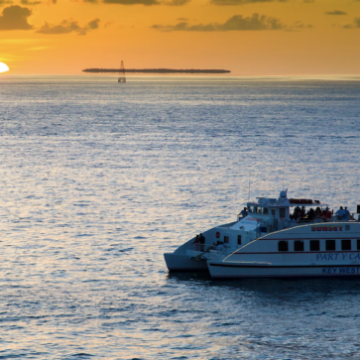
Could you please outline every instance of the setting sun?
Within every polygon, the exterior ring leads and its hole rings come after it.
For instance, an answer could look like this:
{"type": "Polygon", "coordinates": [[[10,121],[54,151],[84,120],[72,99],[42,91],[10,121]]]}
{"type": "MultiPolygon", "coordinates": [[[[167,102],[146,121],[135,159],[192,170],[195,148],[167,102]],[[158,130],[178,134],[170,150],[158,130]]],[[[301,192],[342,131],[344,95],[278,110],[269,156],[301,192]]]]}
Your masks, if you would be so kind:
{"type": "Polygon", "coordinates": [[[0,73],[4,72],[9,71],[9,70],[8,66],[4,63],[0,62],[0,73]]]}

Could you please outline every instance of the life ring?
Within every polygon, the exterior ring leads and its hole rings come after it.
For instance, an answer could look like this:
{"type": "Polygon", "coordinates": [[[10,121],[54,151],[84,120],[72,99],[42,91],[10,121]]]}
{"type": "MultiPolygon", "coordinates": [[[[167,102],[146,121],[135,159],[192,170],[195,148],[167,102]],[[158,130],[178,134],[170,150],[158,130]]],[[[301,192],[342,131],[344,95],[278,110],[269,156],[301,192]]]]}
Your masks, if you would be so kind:
{"type": "Polygon", "coordinates": [[[215,234],[217,239],[221,238],[220,237],[220,232],[216,232],[216,234],[215,234]]]}

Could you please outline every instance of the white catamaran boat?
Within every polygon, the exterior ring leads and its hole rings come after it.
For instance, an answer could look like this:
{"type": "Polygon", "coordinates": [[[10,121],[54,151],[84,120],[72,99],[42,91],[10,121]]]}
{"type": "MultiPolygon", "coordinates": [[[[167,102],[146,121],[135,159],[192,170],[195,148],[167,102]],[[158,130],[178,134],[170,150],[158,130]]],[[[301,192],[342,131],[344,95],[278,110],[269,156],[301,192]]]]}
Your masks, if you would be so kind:
{"type": "Polygon", "coordinates": [[[287,191],[281,191],[279,198],[257,198],[256,202],[247,203],[248,214],[243,217],[238,217],[237,221],[210,229],[185,243],[173,253],[163,254],[169,271],[189,271],[208,270],[213,278],[285,277],[307,277],[360,276],[360,223],[352,219],[343,211],[344,216],[337,216],[331,213],[327,205],[317,200],[303,199],[292,199],[287,197],[287,191]]]}

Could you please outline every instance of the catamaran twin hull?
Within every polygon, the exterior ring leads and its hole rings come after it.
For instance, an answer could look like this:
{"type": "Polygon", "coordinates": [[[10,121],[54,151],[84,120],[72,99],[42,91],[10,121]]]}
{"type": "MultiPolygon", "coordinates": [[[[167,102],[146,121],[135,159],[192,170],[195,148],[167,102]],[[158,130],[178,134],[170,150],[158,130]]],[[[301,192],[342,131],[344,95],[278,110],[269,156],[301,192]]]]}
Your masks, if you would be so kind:
{"type": "Polygon", "coordinates": [[[258,198],[258,201],[247,203],[248,214],[237,219],[237,221],[210,229],[182,245],[173,253],[164,255],[169,271],[202,270],[208,270],[213,278],[277,277],[325,277],[344,276],[349,277],[360,276],[360,222],[353,220],[349,220],[349,213],[343,212],[344,219],[339,219],[339,212],[333,215],[326,204],[322,204],[319,200],[287,198],[287,191],[282,191],[278,199],[274,198],[258,198]]]}
{"type": "Polygon", "coordinates": [[[212,278],[238,278],[261,277],[280,277],[284,278],[295,277],[325,277],[344,276],[349,277],[360,276],[360,222],[345,222],[343,223],[323,223],[299,226],[267,234],[246,244],[230,254],[226,255],[212,251],[205,252],[200,256],[188,256],[172,254],[164,254],[170,271],[180,271],[189,270],[193,271],[208,269],[212,278]]]}

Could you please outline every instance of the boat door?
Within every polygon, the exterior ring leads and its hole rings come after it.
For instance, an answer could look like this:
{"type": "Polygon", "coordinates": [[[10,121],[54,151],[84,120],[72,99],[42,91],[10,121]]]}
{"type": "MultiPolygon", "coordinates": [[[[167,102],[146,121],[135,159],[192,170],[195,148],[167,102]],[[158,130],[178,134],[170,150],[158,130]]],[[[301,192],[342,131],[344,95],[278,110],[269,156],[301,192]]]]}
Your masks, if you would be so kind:
{"type": "Polygon", "coordinates": [[[285,221],[287,213],[287,208],[285,207],[279,207],[278,209],[279,213],[278,230],[281,230],[285,228],[285,221]]]}

